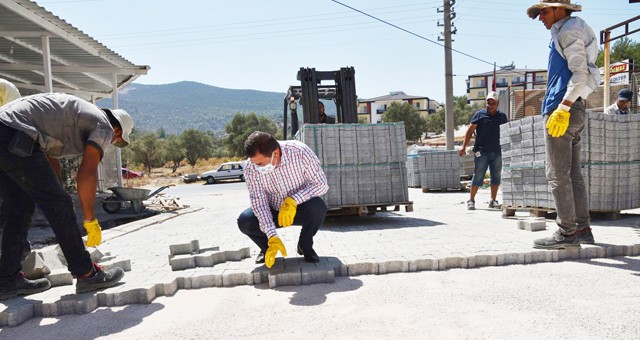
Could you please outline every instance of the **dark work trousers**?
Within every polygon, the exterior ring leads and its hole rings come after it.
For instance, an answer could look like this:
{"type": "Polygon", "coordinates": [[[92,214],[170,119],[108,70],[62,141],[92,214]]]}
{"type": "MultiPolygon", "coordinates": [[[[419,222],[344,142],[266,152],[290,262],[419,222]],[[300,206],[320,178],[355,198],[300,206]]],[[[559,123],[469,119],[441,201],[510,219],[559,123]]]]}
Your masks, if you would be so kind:
{"type": "MultiPolygon", "coordinates": [[[[585,104],[583,100],[578,100],[571,106],[569,126],[565,134],[560,137],[551,137],[545,127],[546,161],[546,176],[549,182],[555,203],[557,215],[556,222],[565,235],[571,235],[577,231],[584,229],[590,226],[588,197],[580,166],[581,138],[581,133],[586,123],[585,104]]],[[[550,116],[545,115],[545,126],[550,116]]]]}
{"type": "MultiPolygon", "coordinates": [[[[324,222],[327,210],[325,202],[319,197],[314,197],[309,200],[298,205],[296,210],[296,214],[294,218],[293,225],[301,225],[302,227],[299,238],[298,244],[303,251],[313,247],[313,238],[319,229],[320,225],[324,222]]],[[[240,214],[237,221],[240,231],[245,234],[260,248],[261,252],[267,251],[268,245],[268,240],[266,235],[260,229],[258,220],[251,208],[248,208],[240,214]]],[[[282,228],[278,224],[278,211],[271,209],[274,222],[277,228],[282,228]]]]}
{"type": "Polygon", "coordinates": [[[0,284],[15,280],[22,268],[20,263],[23,250],[24,238],[26,234],[24,230],[29,228],[36,203],[38,203],[46,217],[67,260],[69,270],[75,277],[85,274],[91,270],[92,264],[89,254],[85,248],[75,214],[71,197],[64,189],[49,162],[47,157],[36,144],[31,155],[23,158],[16,156],[8,151],[7,146],[16,130],[0,123],[0,194],[2,198],[0,209],[0,228],[3,228],[2,251],[0,258],[0,284]]]}

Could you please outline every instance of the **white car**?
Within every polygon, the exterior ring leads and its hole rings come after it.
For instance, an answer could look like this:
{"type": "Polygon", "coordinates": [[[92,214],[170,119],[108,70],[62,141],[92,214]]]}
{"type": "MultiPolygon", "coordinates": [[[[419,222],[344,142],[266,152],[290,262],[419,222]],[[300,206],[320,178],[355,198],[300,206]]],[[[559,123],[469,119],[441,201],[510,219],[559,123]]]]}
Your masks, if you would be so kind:
{"type": "Polygon", "coordinates": [[[200,175],[200,179],[205,180],[209,184],[215,183],[220,180],[227,179],[233,179],[237,178],[244,182],[244,172],[245,162],[231,162],[227,163],[224,163],[216,170],[205,172],[200,175]]]}

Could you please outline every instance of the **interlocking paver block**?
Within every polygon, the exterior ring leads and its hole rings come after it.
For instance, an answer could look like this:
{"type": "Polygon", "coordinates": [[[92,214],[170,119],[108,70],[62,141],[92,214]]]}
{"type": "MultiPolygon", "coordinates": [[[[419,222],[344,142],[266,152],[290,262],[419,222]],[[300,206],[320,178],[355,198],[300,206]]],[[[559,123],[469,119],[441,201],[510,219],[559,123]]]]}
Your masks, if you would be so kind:
{"type": "Polygon", "coordinates": [[[348,264],[348,272],[349,276],[366,275],[374,274],[378,274],[378,263],[372,262],[363,262],[357,263],[348,264]]]}
{"type": "Polygon", "coordinates": [[[250,257],[250,249],[247,247],[238,250],[216,251],[209,251],[199,254],[169,255],[169,262],[173,271],[187,269],[197,267],[212,267],[218,264],[224,263],[228,261],[241,261],[242,259],[250,257]],[[183,260],[189,257],[192,261],[183,260]]]}
{"type": "Polygon", "coordinates": [[[55,287],[67,285],[72,285],[73,283],[73,277],[69,271],[61,269],[58,269],[53,271],[49,274],[45,276],[50,282],[52,287],[55,287]]]}
{"type": "Polygon", "coordinates": [[[222,275],[222,286],[228,287],[232,286],[243,285],[254,285],[253,277],[253,273],[250,273],[242,271],[229,270],[225,270],[225,271],[222,275]]]}
{"type": "Polygon", "coordinates": [[[22,263],[22,271],[27,279],[36,279],[41,278],[51,273],[51,269],[47,265],[41,256],[36,252],[32,251],[25,259],[22,263]]]}
{"type": "Polygon", "coordinates": [[[391,273],[398,272],[409,272],[409,262],[405,260],[393,260],[391,261],[382,262],[378,264],[378,273],[381,274],[391,273]]]}
{"type": "Polygon", "coordinates": [[[301,273],[302,285],[308,285],[318,283],[335,283],[335,275],[334,268],[327,266],[320,266],[313,268],[302,268],[301,273]]]}
{"type": "Polygon", "coordinates": [[[3,308],[0,314],[0,326],[5,327],[5,326],[14,327],[19,325],[36,316],[34,312],[34,305],[23,301],[18,303],[12,303],[11,305],[7,305],[3,303],[0,304],[3,308]]]}
{"type": "Polygon", "coordinates": [[[105,262],[100,262],[99,264],[104,270],[108,270],[117,267],[121,268],[123,271],[127,272],[131,271],[131,261],[128,259],[125,259],[121,260],[113,260],[105,262]]]}
{"type": "Polygon", "coordinates": [[[430,258],[426,259],[421,259],[409,261],[409,271],[413,272],[414,271],[427,271],[438,270],[438,260],[434,258],[430,258]]]}
{"type": "Polygon", "coordinates": [[[196,267],[195,262],[195,257],[194,257],[190,255],[177,255],[175,256],[169,260],[169,263],[173,271],[179,270],[183,270],[196,267]]]}
{"type": "Polygon", "coordinates": [[[476,267],[496,266],[497,263],[497,259],[496,255],[477,255],[473,256],[473,261],[476,267]]]}
{"type": "Polygon", "coordinates": [[[447,257],[438,259],[438,269],[441,270],[456,268],[467,268],[467,258],[463,256],[450,256],[452,257],[447,257]]]}
{"type": "Polygon", "coordinates": [[[187,243],[177,244],[173,244],[169,246],[170,251],[170,255],[180,255],[191,254],[197,252],[199,249],[199,240],[192,240],[191,242],[187,243]]]}
{"type": "Polygon", "coordinates": [[[221,274],[211,274],[207,275],[203,275],[191,277],[192,289],[204,288],[215,287],[219,287],[223,286],[223,278],[221,274]]]}

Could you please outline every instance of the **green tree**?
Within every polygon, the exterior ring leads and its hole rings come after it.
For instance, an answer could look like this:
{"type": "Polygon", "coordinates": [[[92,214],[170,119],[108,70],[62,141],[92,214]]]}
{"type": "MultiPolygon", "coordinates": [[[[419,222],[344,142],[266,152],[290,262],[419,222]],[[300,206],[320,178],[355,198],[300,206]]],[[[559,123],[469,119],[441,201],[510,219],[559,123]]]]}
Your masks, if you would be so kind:
{"type": "Polygon", "coordinates": [[[414,141],[418,140],[427,129],[427,121],[421,117],[418,111],[413,107],[407,103],[392,102],[389,106],[387,110],[383,115],[383,122],[404,122],[406,138],[408,140],[414,141]]]}
{"type": "MultiPolygon", "coordinates": [[[[469,124],[474,113],[481,109],[481,106],[477,104],[472,105],[468,105],[466,96],[454,96],[454,129],[457,129],[461,125],[469,124]]],[[[438,109],[436,113],[429,116],[427,120],[427,131],[437,134],[442,134],[445,130],[445,109],[443,107],[438,109]]]]}
{"type": "Polygon", "coordinates": [[[150,176],[152,168],[161,166],[165,162],[164,153],[164,140],[158,138],[157,133],[147,133],[139,136],[136,140],[132,140],[131,144],[129,148],[131,152],[132,161],[135,163],[142,164],[148,172],[146,173],[150,176]]]}
{"type": "Polygon", "coordinates": [[[172,162],[172,172],[175,173],[180,165],[180,162],[185,159],[186,153],[186,149],[185,149],[181,139],[175,135],[169,135],[165,141],[165,153],[166,159],[172,162]]]}
{"type": "MultiPolygon", "coordinates": [[[[618,62],[627,59],[632,59],[636,63],[640,62],[640,43],[632,41],[629,37],[623,37],[623,38],[616,40],[611,48],[610,57],[611,63],[618,62]]],[[[600,48],[596,64],[599,68],[604,66],[604,52],[603,48],[600,48]]]]}
{"type": "Polygon", "coordinates": [[[206,159],[211,157],[214,142],[214,138],[208,133],[194,129],[187,129],[180,134],[180,138],[185,151],[185,156],[188,162],[192,167],[196,165],[198,159],[206,159]]]}
{"type": "Polygon", "coordinates": [[[225,130],[227,133],[224,143],[231,156],[245,156],[244,143],[250,134],[255,131],[261,131],[269,133],[277,137],[278,139],[279,133],[278,128],[275,122],[264,116],[257,116],[255,112],[252,112],[246,115],[240,112],[235,114],[232,120],[226,125],[225,130]]]}

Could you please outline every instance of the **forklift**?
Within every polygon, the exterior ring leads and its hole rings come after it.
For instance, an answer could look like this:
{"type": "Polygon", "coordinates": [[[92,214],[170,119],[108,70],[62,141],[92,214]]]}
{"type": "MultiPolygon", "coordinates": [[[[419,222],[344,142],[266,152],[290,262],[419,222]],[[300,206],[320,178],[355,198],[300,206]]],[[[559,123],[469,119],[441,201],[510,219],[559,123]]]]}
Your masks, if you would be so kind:
{"type": "Polygon", "coordinates": [[[300,126],[297,111],[299,101],[303,110],[303,124],[319,124],[318,107],[320,99],[332,100],[336,106],[336,123],[357,123],[357,99],[355,89],[355,71],[353,67],[345,67],[335,71],[318,71],[314,68],[300,68],[297,74],[297,79],[301,85],[290,86],[284,98],[283,121],[283,140],[293,138],[298,131],[300,126]],[[287,135],[289,115],[291,120],[291,131],[290,136],[287,135]],[[332,81],[335,83],[328,85],[322,85],[322,81],[332,81]]]}

